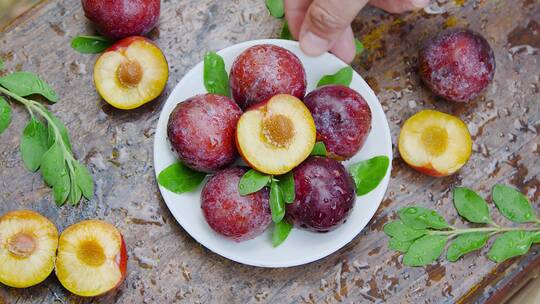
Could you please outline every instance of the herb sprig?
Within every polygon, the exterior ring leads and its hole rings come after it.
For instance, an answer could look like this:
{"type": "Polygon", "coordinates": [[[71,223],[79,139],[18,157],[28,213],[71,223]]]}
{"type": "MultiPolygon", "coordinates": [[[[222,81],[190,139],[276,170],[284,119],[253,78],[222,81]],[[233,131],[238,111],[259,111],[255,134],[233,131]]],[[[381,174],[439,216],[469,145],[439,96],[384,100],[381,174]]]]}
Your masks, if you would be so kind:
{"type": "Polygon", "coordinates": [[[486,225],[482,227],[468,228],[458,228],[451,225],[439,214],[434,210],[418,206],[404,207],[397,212],[401,219],[387,223],[384,227],[384,231],[389,237],[389,247],[394,250],[404,252],[403,263],[408,266],[425,266],[437,260],[444,250],[447,242],[452,240],[447,250],[446,258],[453,263],[466,254],[481,249],[486,246],[488,240],[494,235],[501,234],[494,242],[487,254],[488,258],[495,262],[501,262],[513,257],[522,255],[528,252],[532,244],[540,242],[540,221],[528,199],[514,188],[504,185],[495,185],[492,190],[492,199],[498,210],[509,220],[516,223],[535,223],[535,226],[517,227],[503,227],[495,223],[489,213],[489,208],[485,200],[472,190],[464,187],[458,187],[454,189],[453,194],[454,205],[459,215],[469,222],[486,225]]]}
{"type": "MultiPolygon", "coordinates": [[[[54,199],[57,205],[63,205],[66,201],[73,205],[77,205],[83,196],[88,199],[92,198],[94,190],[93,180],[87,168],[74,158],[67,129],[64,124],[39,102],[25,97],[36,94],[42,96],[52,103],[58,102],[57,93],[44,81],[35,74],[30,72],[14,72],[0,78],[0,95],[7,96],[11,100],[23,104],[30,115],[30,121],[24,129],[22,135],[20,147],[23,162],[29,171],[36,172],[38,168],[44,180],[53,190],[54,199]]],[[[0,134],[7,128],[11,120],[11,108],[5,99],[0,96],[0,134]]]]}

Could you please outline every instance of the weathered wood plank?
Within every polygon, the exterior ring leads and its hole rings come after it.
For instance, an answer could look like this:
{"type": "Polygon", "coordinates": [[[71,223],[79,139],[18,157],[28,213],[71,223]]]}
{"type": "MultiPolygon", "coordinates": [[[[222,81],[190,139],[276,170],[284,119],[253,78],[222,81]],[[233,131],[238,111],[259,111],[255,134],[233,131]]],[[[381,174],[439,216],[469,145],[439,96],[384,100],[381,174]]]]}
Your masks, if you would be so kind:
{"type": "Polygon", "coordinates": [[[519,274],[528,273],[539,260],[536,248],[526,256],[498,265],[487,260],[484,254],[472,254],[455,264],[444,261],[425,268],[402,268],[399,255],[388,250],[382,228],[383,224],[395,217],[396,210],[413,202],[437,208],[452,222],[463,225],[451,205],[450,188],[455,185],[469,186],[488,196],[490,188],[497,183],[510,183],[527,192],[538,211],[540,190],[539,172],[540,86],[540,2],[532,0],[518,1],[468,1],[462,8],[450,0],[442,6],[448,13],[441,15],[429,15],[423,12],[400,16],[390,15],[374,9],[363,10],[353,25],[356,33],[365,43],[368,50],[352,64],[372,85],[385,108],[395,140],[405,119],[422,108],[435,108],[460,116],[468,125],[473,135],[475,153],[462,171],[453,177],[434,179],[419,174],[406,167],[397,155],[393,162],[393,177],[385,199],[369,226],[347,246],[323,260],[290,269],[263,269],[240,265],[213,254],[197,243],[175,222],[158,193],[152,167],[152,148],[154,129],[162,103],[176,83],[209,50],[216,50],[241,41],[277,36],[281,24],[267,15],[263,1],[250,0],[218,1],[171,0],[163,2],[159,28],[150,35],[163,49],[170,64],[171,74],[166,92],[156,101],[135,111],[117,111],[101,101],[92,85],[92,70],[95,56],[77,54],[69,48],[70,39],[77,34],[93,32],[83,15],[79,1],[44,1],[0,33],[0,55],[10,70],[24,69],[39,72],[59,91],[62,100],[49,108],[67,124],[73,138],[75,154],[89,166],[96,181],[96,194],[93,200],[75,207],[56,208],[40,177],[24,170],[18,150],[19,136],[28,118],[22,108],[15,106],[13,123],[0,141],[0,214],[13,209],[28,208],[43,213],[56,223],[60,230],[81,219],[102,218],[115,224],[124,232],[130,256],[127,280],[116,294],[97,299],[82,299],[71,295],[61,287],[54,275],[38,286],[22,291],[0,286],[0,298],[9,303],[142,303],[218,303],[295,303],[424,302],[485,301],[498,289],[509,284],[519,274]],[[496,79],[481,100],[469,105],[457,105],[438,100],[421,85],[415,70],[418,43],[443,27],[457,25],[470,27],[484,34],[493,46],[497,62],[496,79]],[[528,44],[535,48],[520,48],[519,44],[528,44]]]}

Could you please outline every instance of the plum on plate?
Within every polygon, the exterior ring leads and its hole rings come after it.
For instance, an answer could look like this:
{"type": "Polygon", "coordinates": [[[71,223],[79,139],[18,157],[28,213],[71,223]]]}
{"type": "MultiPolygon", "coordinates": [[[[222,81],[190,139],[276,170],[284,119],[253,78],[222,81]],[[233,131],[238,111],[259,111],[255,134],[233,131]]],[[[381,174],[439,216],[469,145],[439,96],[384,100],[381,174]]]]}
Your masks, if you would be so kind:
{"type": "Polygon", "coordinates": [[[436,94],[450,101],[461,102],[467,102],[477,97],[488,85],[493,80],[495,69],[495,60],[493,51],[489,44],[479,33],[466,29],[453,29],[442,32],[427,42],[420,52],[419,57],[419,69],[420,75],[425,84],[436,94]]]}
{"type": "Polygon", "coordinates": [[[242,112],[238,105],[230,99],[224,96],[213,94],[201,94],[190,98],[178,104],[169,117],[167,128],[168,137],[173,149],[177,152],[178,156],[186,165],[195,170],[209,173],[214,172],[234,162],[237,156],[235,140],[236,126],[242,112]]]}
{"type": "Polygon", "coordinates": [[[128,1],[122,0],[82,0],[82,5],[86,17],[96,25],[98,31],[103,35],[112,39],[118,39],[136,35],[144,35],[151,31],[157,23],[160,15],[160,0],[132,0],[128,1]]]}
{"type": "Polygon", "coordinates": [[[316,125],[317,135],[317,140],[323,141],[330,156],[338,160],[348,159],[353,156],[361,149],[365,142],[371,129],[372,114],[368,104],[360,94],[354,90],[341,85],[327,85],[310,92],[305,98],[304,102],[311,112],[316,125]]]}
{"type": "Polygon", "coordinates": [[[237,242],[243,241],[254,238],[266,230],[271,222],[271,213],[269,205],[269,192],[266,187],[259,191],[245,196],[240,196],[238,187],[240,179],[249,169],[241,167],[232,167],[218,172],[217,174],[211,177],[202,190],[201,199],[201,207],[206,220],[212,229],[218,233],[237,242]]]}
{"type": "Polygon", "coordinates": [[[267,44],[262,44],[248,48],[237,57],[232,66],[230,74],[230,85],[234,100],[244,109],[250,106],[266,100],[271,97],[278,94],[287,94],[292,95],[302,100],[306,91],[306,74],[301,62],[297,56],[291,52],[279,46],[267,44]]]}
{"type": "Polygon", "coordinates": [[[295,199],[292,203],[287,205],[286,213],[287,219],[297,227],[317,232],[327,232],[335,229],[345,222],[353,208],[355,200],[355,186],[352,178],[342,164],[332,159],[323,157],[310,157],[293,171],[295,187],[295,199]]]}

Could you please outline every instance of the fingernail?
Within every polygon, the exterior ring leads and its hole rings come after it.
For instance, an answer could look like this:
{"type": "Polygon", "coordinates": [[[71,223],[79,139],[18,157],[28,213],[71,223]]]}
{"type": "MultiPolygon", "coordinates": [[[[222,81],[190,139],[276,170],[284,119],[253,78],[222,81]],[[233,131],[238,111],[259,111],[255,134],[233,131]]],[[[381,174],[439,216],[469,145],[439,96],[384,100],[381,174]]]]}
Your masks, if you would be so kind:
{"type": "Polygon", "coordinates": [[[411,0],[412,4],[416,7],[419,8],[423,8],[427,6],[430,2],[430,0],[411,0]]]}
{"type": "Polygon", "coordinates": [[[306,33],[301,33],[300,41],[300,45],[302,49],[307,55],[312,56],[317,56],[322,54],[330,49],[330,43],[326,40],[309,31],[304,32],[306,33]]]}

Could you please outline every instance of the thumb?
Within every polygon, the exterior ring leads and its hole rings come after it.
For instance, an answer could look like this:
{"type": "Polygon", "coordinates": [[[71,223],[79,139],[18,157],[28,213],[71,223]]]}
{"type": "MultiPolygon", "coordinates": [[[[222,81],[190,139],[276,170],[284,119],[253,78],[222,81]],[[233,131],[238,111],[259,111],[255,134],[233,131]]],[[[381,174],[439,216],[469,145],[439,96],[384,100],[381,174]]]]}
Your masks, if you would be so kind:
{"type": "Polygon", "coordinates": [[[317,56],[331,49],[336,42],[348,27],[360,10],[369,1],[365,0],[314,0],[309,7],[302,25],[299,36],[300,46],[305,53],[310,56],[317,56]]]}

